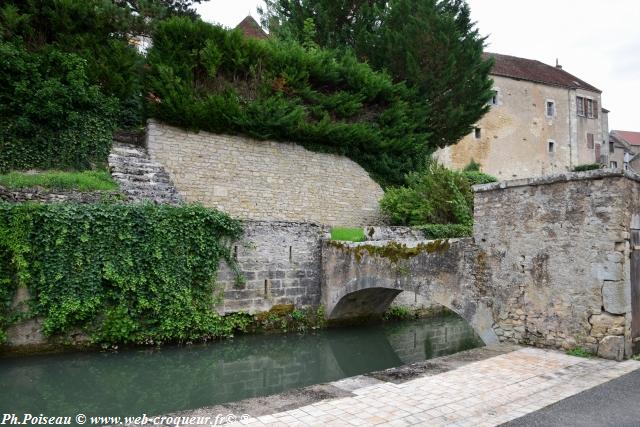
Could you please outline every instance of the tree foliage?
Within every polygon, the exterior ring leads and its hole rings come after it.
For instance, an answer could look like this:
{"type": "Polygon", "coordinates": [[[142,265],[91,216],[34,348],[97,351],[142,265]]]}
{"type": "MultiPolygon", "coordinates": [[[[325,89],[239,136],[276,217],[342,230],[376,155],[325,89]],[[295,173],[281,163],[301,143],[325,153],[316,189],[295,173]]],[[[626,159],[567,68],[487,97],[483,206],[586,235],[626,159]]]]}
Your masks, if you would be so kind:
{"type": "Polygon", "coordinates": [[[76,55],[49,49],[36,53],[29,52],[20,41],[13,43],[0,41],[0,139],[0,172],[12,169],[41,169],[60,168],[89,169],[106,161],[111,145],[111,137],[116,115],[116,100],[101,93],[98,87],[89,83],[86,71],[86,62],[76,55]]]}
{"type": "Polygon", "coordinates": [[[262,12],[263,23],[269,27],[272,33],[282,38],[292,38],[302,42],[305,38],[304,23],[312,19],[316,30],[315,42],[321,47],[352,49],[360,60],[368,61],[376,70],[385,69],[398,81],[404,81],[418,89],[418,95],[430,105],[430,113],[424,117],[426,127],[432,134],[431,143],[439,147],[455,143],[470,131],[472,126],[488,109],[486,104],[492,95],[489,74],[493,62],[482,58],[484,41],[470,18],[469,8],[464,0],[358,0],[354,1],[312,0],[266,0],[266,7],[262,12]]]}
{"type": "Polygon", "coordinates": [[[401,183],[405,174],[420,168],[429,150],[423,119],[428,113],[426,103],[416,101],[416,93],[402,84],[394,84],[386,74],[372,71],[368,65],[361,63],[350,53],[341,54],[311,46],[303,47],[297,42],[273,40],[261,41],[245,38],[239,32],[184,18],[171,18],[159,24],[154,34],[154,44],[148,55],[147,92],[152,94],[147,104],[148,115],[178,126],[215,132],[248,134],[259,139],[272,139],[296,142],[311,149],[345,155],[359,163],[383,184],[401,183]]]}

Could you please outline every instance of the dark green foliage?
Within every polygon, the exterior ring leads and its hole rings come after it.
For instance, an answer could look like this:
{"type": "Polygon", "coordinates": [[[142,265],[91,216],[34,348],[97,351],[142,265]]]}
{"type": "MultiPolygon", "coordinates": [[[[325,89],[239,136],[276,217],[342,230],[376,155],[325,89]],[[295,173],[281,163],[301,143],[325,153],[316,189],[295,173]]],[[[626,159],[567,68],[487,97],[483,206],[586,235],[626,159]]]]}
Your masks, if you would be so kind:
{"type": "Polygon", "coordinates": [[[426,238],[431,239],[442,239],[449,238],[468,237],[472,235],[473,231],[473,226],[469,224],[427,224],[416,227],[423,231],[426,238]]]}
{"type": "Polygon", "coordinates": [[[402,306],[391,306],[383,313],[383,320],[388,321],[398,321],[414,319],[418,318],[418,312],[409,308],[402,306]]]}
{"type": "Polygon", "coordinates": [[[380,203],[381,209],[390,219],[394,225],[456,224],[471,226],[473,219],[473,194],[471,190],[471,185],[497,181],[494,177],[478,172],[458,172],[450,170],[435,162],[431,161],[422,173],[411,173],[407,178],[407,186],[387,188],[384,196],[380,203]]]}
{"type": "Polygon", "coordinates": [[[148,32],[145,17],[134,15],[129,7],[120,6],[110,0],[36,0],[26,1],[8,0],[0,10],[0,35],[11,41],[22,41],[30,52],[36,54],[44,50],[57,52],[63,54],[73,53],[84,60],[84,67],[89,83],[98,86],[103,94],[118,99],[118,123],[123,127],[138,127],[142,121],[141,110],[141,82],[143,58],[129,42],[130,37],[137,34],[148,32]]]}
{"type": "Polygon", "coordinates": [[[358,162],[383,184],[402,182],[405,174],[420,167],[428,152],[427,135],[421,125],[428,112],[424,103],[414,102],[416,94],[401,84],[393,84],[387,75],[373,72],[366,64],[360,63],[352,56],[314,48],[306,49],[296,42],[260,41],[244,38],[239,32],[229,31],[203,22],[180,18],[172,18],[159,24],[154,35],[154,45],[147,57],[151,67],[147,78],[148,90],[152,95],[147,105],[148,115],[178,126],[215,132],[247,134],[256,138],[293,141],[311,149],[345,155],[358,162]]]}
{"type": "Polygon", "coordinates": [[[404,81],[410,86],[417,88],[419,102],[426,100],[431,112],[423,117],[425,125],[432,135],[431,143],[439,147],[455,143],[470,131],[472,125],[488,111],[487,102],[493,94],[489,73],[493,62],[482,57],[485,38],[481,37],[471,19],[468,5],[462,0],[408,0],[374,1],[294,0],[266,0],[266,8],[262,13],[263,24],[268,26],[273,34],[286,39],[293,39],[303,42],[308,36],[304,24],[312,19],[315,26],[315,42],[323,48],[352,49],[360,60],[365,60],[375,69],[388,71],[396,81],[404,81]]]}
{"type": "MultiPolygon", "coordinates": [[[[241,235],[241,224],[224,214],[197,206],[135,205],[106,204],[86,205],[62,204],[16,204],[0,203],[0,236],[2,301],[15,283],[27,287],[32,295],[32,315],[43,317],[43,330],[46,335],[66,336],[79,330],[88,334],[93,342],[104,344],[203,340],[232,334],[234,329],[246,327],[249,321],[241,316],[221,318],[212,308],[216,302],[215,279],[220,260],[225,259],[233,268],[234,264],[228,245],[241,235]]],[[[0,320],[6,326],[6,313],[0,320]]]]}
{"type": "Polygon", "coordinates": [[[578,165],[573,168],[573,172],[587,171],[592,170],[601,169],[602,167],[603,166],[597,163],[592,163],[594,164],[586,164],[578,165]]]}
{"type": "Polygon", "coordinates": [[[463,172],[480,172],[481,170],[481,164],[477,162],[472,158],[470,162],[464,167],[463,172]]]}
{"type": "Polygon", "coordinates": [[[27,51],[20,42],[11,43],[0,41],[0,138],[0,172],[12,169],[30,169],[69,168],[86,169],[105,162],[111,146],[111,137],[115,122],[116,101],[104,96],[96,86],[90,84],[87,77],[85,62],[77,56],[50,49],[35,53],[27,51]]]}

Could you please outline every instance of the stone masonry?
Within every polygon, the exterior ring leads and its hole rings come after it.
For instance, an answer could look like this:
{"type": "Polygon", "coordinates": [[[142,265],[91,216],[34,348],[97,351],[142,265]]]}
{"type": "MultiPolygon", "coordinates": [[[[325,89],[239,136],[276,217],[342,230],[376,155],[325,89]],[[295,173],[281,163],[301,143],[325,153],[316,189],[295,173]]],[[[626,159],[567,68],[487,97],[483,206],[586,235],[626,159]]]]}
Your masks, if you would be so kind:
{"type": "Polygon", "coordinates": [[[378,202],[383,194],[381,187],[356,163],[343,156],[312,152],[296,144],[257,140],[238,136],[218,135],[205,132],[193,133],[150,120],[147,131],[147,146],[152,159],[162,164],[170,174],[180,194],[189,202],[199,202],[206,206],[217,208],[241,219],[258,220],[309,222],[332,225],[358,225],[379,224],[381,220],[378,209],[378,202]]]}
{"type": "Polygon", "coordinates": [[[619,360],[633,354],[633,346],[640,334],[639,320],[640,244],[640,177],[620,171],[601,170],[482,185],[475,187],[474,238],[445,242],[422,242],[412,237],[385,241],[345,244],[326,242],[323,246],[323,303],[329,318],[357,317],[369,313],[382,313],[399,292],[410,290],[455,311],[470,323],[486,344],[498,341],[568,349],[579,346],[602,357],[619,360]],[[392,248],[400,243],[409,248],[421,248],[407,257],[392,248]]]}
{"type": "Polygon", "coordinates": [[[631,260],[630,232],[639,209],[638,202],[639,180],[638,176],[618,171],[595,171],[476,186],[474,235],[478,247],[487,253],[487,265],[496,302],[493,309],[496,322],[494,329],[501,340],[550,347],[570,348],[580,346],[603,357],[618,359],[632,354],[632,341],[637,332],[631,332],[632,310],[630,296],[631,290],[639,285],[630,281],[631,260]]]}
{"type": "Polygon", "coordinates": [[[235,275],[227,265],[222,262],[218,276],[218,282],[225,295],[217,310],[222,313],[242,311],[253,313],[265,311],[278,304],[293,304],[299,307],[318,306],[320,302],[320,241],[328,232],[329,228],[307,223],[273,222],[248,221],[244,223],[245,232],[243,238],[232,246],[232,252],[237,261],[246,282],[240,285],[235,279],[235,275]]]}
{"type": "Polygon", "coordinates": [[[170,177],[160,164],[151,160],[146,150],[142,147],[132,144],[114,141],[108,160],[109,166],[112,177],[118,183],[122,193],[126,196],[128,201],[136,202],[141,201],[151,201],[157,203],[169,203],[174,204],[182,201],[173,184],[170,177]]]}

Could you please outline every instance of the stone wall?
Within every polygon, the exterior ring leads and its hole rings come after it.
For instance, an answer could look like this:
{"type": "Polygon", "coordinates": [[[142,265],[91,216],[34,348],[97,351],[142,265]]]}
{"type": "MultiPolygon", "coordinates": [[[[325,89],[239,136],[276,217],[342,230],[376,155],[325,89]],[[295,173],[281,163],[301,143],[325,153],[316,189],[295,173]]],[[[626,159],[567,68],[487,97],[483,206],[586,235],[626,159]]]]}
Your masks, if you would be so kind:
{"type": "Polygon", "coordinates": [[[629,236],[632,214],[640,212],[637,200],[640,185],[636,176],[618,171],[595,171],[476,186],[474,236],[479,249],[484,252],[494,300],[493,310],[496,323],[494,329],[501,340],[550,347],[570,348],[579,346],[605,357],[617,359],[631,354],[630,253],[629,236]]]}
{"type": "Polygon", "coordinates": [[[307,223],[269,222],[256,222],[248,221],[244,223],[245,233],[242,239],[233,246],[233,251],[246,282],[241,286],[236,282],[234,273],[223,263],[219,271],[218,282],[224,290],[223,302],[218,309],[221,313],[235,312],[240,310],[255,313],[269,310],[275,304],[293,304],[298,307],[318,306],[320,301],[320,273],[321,263],[320,244],[321,238],[327,235],[329,228],[307,223]]]}
{"type": "Polygon", "coordinates": [[[215,207],[241,219],[309,222],[333,225],[365,225],[382,223],[377,204],[383,194],[381,187],[356,163],[342,156],[312,152],[296,144],[257,140],[238,136],[218,135],[205,132],[193,133],[155,122],[149,121],[147,133],[147,146],[152,159],[163,165],[169,173],[179,192],[187,202],[199,202],[209,207],[215,207]]]}
{"type": "Polygon", "coordinates": [[[99,191],[86,192],[72,191],[65,191],[49,190],[41,188],[8,189],[0,185],[0,200],[14,203],[31,201],[44,202],[64,202],[87,203],[96,203],[102,201],[116,199],[120,197],[120,193],[113,191],[107,191],[103,192],[99,191]]]}

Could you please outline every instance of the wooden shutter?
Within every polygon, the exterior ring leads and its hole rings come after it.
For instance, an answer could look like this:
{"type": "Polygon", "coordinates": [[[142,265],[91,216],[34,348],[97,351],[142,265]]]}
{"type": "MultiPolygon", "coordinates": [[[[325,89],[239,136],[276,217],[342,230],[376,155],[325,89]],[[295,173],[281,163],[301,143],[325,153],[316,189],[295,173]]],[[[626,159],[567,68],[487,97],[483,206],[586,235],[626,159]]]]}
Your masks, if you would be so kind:
{"type": "Polygon", "coordinates": [[[598,101],[595,101],[594,99],[593,104],[594,112],[593,117],[597,119],[599,115],[598,112],[598,101]]]}
{"type": "Polygon", "coordinates": [[[601,144],[597,143],[599,144],[595,144],[595,163],[600,163],[601,161],[600,156],[601,158],[601,144]]]}
{"type": "Polygon", "coordinates": [[[587,133],[587,148],[592,149],[594,148],[594,135],[591,133],[587,133]]]}

